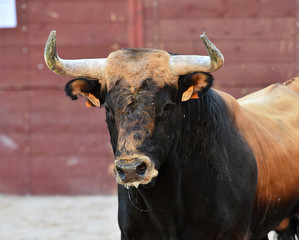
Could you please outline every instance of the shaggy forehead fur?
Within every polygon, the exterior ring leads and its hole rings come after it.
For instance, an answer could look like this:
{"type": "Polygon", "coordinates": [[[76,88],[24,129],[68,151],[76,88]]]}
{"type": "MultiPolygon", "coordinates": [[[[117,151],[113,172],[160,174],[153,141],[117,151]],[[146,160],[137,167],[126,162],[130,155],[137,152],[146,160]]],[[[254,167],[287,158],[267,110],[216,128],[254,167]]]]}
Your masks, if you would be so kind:
{"type": "Polygon", "coordinates": [[[116,51],[112,53],[108,56],[105,71],[105,79],[108,92],[117,81],[121,79],[127,83],[130,87],[133,93],[140,85],[144,79],[152,78],[159,87],[163,87],[167,84],[177,86],[178,84],[177,82],[178,78],[171,69],[169,63],[169,59],[170,55],[166,51],[153,49],[121,49],[123,50],[116,51]]]}

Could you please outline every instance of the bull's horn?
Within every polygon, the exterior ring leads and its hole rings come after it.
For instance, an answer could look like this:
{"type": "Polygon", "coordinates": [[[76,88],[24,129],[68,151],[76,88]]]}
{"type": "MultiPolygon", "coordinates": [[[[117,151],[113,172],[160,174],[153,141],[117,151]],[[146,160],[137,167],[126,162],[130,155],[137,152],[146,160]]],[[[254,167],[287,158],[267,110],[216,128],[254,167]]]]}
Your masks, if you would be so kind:
{"type": "Polygon", "coordinates": [[[201,38],[204,43],[207,50],[208,50],[209,56],[187,55],[175,55],[170,57],[170,65],[173,70],[176,74],[177,75],[183,75],[197,71],[208,72],[212,72],[217,70],[222,66],[224,62],[224,58],[222,54],[218,48],[203,34],[202,33],[201,38]]]}
{"type": "Polygon", "coordinates": [[[94,59],[86,59],[68,60],[59,58],[56,51],[56,31],[51,31],[45,47],[44,54],[44,58],[47,65],[52,71],[58,74],[71,77],[85,77],[93,79],[101,79],[104,73],[106,62],[106,58],[94,59]]]}

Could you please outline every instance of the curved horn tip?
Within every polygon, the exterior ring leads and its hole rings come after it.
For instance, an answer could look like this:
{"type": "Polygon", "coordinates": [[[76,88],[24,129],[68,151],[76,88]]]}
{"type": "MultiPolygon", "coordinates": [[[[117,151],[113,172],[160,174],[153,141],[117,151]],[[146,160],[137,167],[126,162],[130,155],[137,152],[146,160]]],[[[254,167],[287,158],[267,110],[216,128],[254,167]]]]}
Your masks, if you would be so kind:
{"type": "Polygon", "coordinates": [[[204,40],[208,40],[210,39],[206,36],[205,32],[203,32],[200,37],[204,42],[204,40]]]}
{"type": "Polygon", "coordinates": [[[56,30],[51,30],[50,35],[51,36],[55,37],[56,35],[56,30]]]}
{"type": "Polygon", "coordinates": [[[54,42],[55,44],[56,40],[56,31],[54,30],[52,30],[49,35],[46,45],[47,46],[52,43],[54,42]]]}
{"type": "Polygon", "coordinates": [[[53,70],[55,65],[56,65],[56,61],[58,57],[56,51],[56,31],[54,30],[52,30],[49,35],[48,39],[45,46],[44,53],[44,59],[48,67],[52,70],[53,70]]]}

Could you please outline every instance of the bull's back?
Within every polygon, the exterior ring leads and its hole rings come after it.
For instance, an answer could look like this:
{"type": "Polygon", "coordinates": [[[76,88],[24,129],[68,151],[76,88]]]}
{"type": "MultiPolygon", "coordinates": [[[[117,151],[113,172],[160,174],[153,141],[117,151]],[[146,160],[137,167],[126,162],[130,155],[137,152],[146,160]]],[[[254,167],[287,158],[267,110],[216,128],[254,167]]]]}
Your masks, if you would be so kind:
{"type": "Polygon", "coordinates": [[[273,84],[266,88],[246,96],[237,100],[245,114],[250,119],[250,123],[258,128],[263,128],[265,131],[260,132],[260,134],[266,134],[267,139],[272,140],[278,140],[277,137],[283,137],[286,147],[293,145],[286,144],[290,141],[299,137],[299,78],[294,78],[281,84],[273,84]],[[254,118],[260,122],[253,121],[254,118]],[[272,132],[264,132],[267,130],[272,132]]]}
{"type": "Polygon", "coordinates": [[[264,89],[239,99],[238,102],[240,107],[236,116],[236,122],[240,130],[252,149],[256,158],[258,167],[258,180],[252,230],[258,235],[272,228],[282,220],[280,219],[290,215],[294,212],[299,199],[299,78],[295,78],[282,84],[274,84],[264,89]]]}

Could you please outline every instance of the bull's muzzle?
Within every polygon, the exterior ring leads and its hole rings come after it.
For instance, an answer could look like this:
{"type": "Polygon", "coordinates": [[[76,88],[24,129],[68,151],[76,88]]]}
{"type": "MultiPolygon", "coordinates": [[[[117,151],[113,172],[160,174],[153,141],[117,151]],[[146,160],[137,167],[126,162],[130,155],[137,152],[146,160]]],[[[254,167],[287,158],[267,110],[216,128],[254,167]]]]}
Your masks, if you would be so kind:
{"type": "Polygon", "coordinates": [[[158,171],[155,168],[153,163],[148,156],[139,156],[137,157],[121,157],[117,159],[116,158],[114,169],[114,174],[118,183],[124,185],[128,187],[131,186],[135,186],[136,188],[141,184],[145,184],[149,183],[152,179],[158,175],[158,171]]]}

